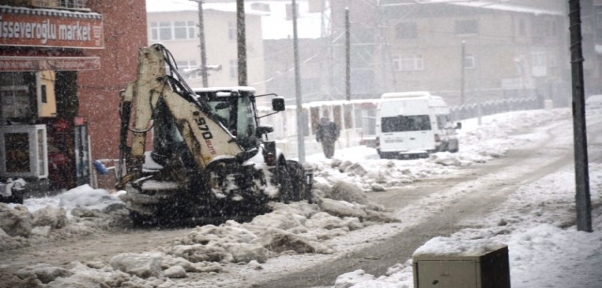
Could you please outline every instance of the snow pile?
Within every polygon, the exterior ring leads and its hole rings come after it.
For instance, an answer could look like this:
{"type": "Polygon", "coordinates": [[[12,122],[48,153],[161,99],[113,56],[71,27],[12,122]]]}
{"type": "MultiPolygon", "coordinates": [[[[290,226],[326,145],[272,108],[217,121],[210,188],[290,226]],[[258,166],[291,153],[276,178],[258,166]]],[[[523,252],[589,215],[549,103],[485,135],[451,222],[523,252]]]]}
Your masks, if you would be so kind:
{"type": "MultiPolygon", "coordinates": [[[[474,219],[465,223],[468,227],[448,237],[435,237],[416,250],[414,256],[425,254],[455,254],[478,253],[504,245],[508,245],[512,287],[592,287],[591,283],[602,283],[602,275],[597,273],[602,261],[602,233],[589,233],[577,231],[574,225],[575,212],[574,208],[575,202],[574,188],[565,184],[574,182],[574,171],[568,169],[547,176],[534,183],[522,187],[515,193],[494,213],[484,219],[474,219]],[[599,275],[597,279],[589,279],[585,277],[563,277],[575,273],[586,276],[599,275]]],[[[387,274],[377,278],[360,270],[341,275],[337,278],[335,287],[413,287],[413,277],[412,260],[390,267],[387,274]]],[[[593,210],[592,215],[602,215],[602,164],[590,164],[590,190],[593,210]]],[[[602,216],[593,217],[593,231],[602,231],[602,216]]]]}
{"type": "Polygon", "coordinates": [[[510,137],[513,132],[536,127],[562,119],[566,119],[571,116],[570,111],[563,109],[549,111],[540,110],[534,111],[520,111],[486,117],[482,117],[482,125],[478,125],[477,119],[463,120],[463,128],[459,131],[460,149],[458,153],[441,152],[432,154],[428,159],[408,160],[403,161],[380,159],[375,149],[364,146],[354,147],[342,150],[337,150],[333,160],[326,159],[320,155],[308,157],[309,165],[313,169],[315,184],[319,189],[315,192],[320,195],[325,190],[323,186],[330,186],[339,181],[354,183],[365,191],[383,191],[388,188],[400,187],[424,178],[439,177],[446,177],[458,171],[458,167],[467,166],[476,163],[483,163],[505,155],[513,147],[523,147],[534,144],[541,136],[537,134],[531,138],[510,137]]]}
{"type": "Polygon", "coordinates": [[[69,238],[76,235],[88,235],[116,225],[126,217],[125,205],[117,197],[102,189],[93,189],[88,185],[84,185],[52,197],[26,199],[24,205],[0,203],[0,250],[14,249],[42,242],[69,238]]]}
{"type": "MultiPolygon", "coordinates": [[[[241,223],[231,220],[218,226],[208,225],[193,228],[188,235],[174,240],[170,246],[157,247],[155,251],[137,254],[133,253],[124,253],[112,257],[108,263],[71,263],[69,269],[39,265],[30,266],[16,275],[15,283],[34,282],[38,281],[52,287],[90,283],[112,286],[116,283],[120,285],[146,285],[162,287],[172,287],[175,283],[169,279],[187,278],[189,273],[221,273],[223,266],[229,263],[245,264],[254,269],[262,269],[261,264],[273,258],[285,255],[311,253],[330,254],[336,250],[324,243],[328,240],[345,235],[352,231],[383,222],[400,222],[380,206],[369,202],[361,189],[349,183],[338,182],[328,188],[328,198],[316,197],[317,204],[310,204],[303,202],[284,204],[275,202],[270,204],[272,212],[255,217],[251,222],[241,223]]],[[[108,196],[102,191],[96,191],[83,186],[58,196],[61,208],[46,207],[33,212],[40,215],[38,222],[57,228],[69,223],[63,230],[81,222],[88,217],[99,216],[100,210],[88,210],[80,207],[109,208],[113,198],[108,196]],[[50,211],[61,211],[62,217],[54,216],[50,211]],[[67,210],[72,216],[67,221],[67,210]]],[[[16,206],[15,210],[30,213],[22,206],[16,206]]]]}

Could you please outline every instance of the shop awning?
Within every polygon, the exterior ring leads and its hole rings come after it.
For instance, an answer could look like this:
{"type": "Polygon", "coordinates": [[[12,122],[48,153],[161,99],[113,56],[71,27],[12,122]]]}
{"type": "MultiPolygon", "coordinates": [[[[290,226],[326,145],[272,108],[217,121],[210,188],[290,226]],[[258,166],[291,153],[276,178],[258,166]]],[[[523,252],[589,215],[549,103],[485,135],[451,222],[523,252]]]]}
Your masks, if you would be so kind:
{"type": "Polygon", "coordinates": [[[16,72],[39,71],[45,70],[62,71],[71,71],[94,70],[100,69],[100,57],[22,57],[0,56],[0,72],[16,72]]]}

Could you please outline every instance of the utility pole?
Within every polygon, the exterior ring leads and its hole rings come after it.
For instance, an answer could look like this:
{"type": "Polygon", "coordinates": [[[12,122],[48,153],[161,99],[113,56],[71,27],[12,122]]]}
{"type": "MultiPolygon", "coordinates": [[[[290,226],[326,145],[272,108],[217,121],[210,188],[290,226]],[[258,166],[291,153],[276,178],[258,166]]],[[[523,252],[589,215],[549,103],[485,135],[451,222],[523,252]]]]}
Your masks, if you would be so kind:
{"type": "Polygon", "coordinates": [[[298,41],[297,28],[297,10],[296,1],[292,0],[292,8],[293,30],[294,61],[295,81],[296,110],[297,136],[298,150],[298,154],[299,162],[303,164],[305,161],[305,150],[304,123],[302,115],[302,105],[301,82],[300,72],[299,55],[298,41]]]}
{"type": "Polygon", "coordinates": [[[345,9],[345,36],[346,36],[345,40],[346,66],[345,86],[346,92],[346,100],[349,101],[351,100],[351,95],[350,72],[350,28],[349,9],[347,6],[345,9]]]}
{"type": "Polygon", "coordinates": [[[589,180],[586,127],[585,116],[584,83],[582,41],[580,7],[579,0],[569,0],[570,36],[570,42],[572,81],[572,93],[573,99],[572,103],[573,115],[574,145],[576,192],[577,228],[580,231],[592,232],[591,209],[591,203],[589,185],[589,180]]]}
{"type": "Polygon", "coordinates": [[[247,86],[247,68],[246,61],[247,63],[246,54],[246,42],[245,25],[245,21],[244,0],[236,0],[237,7],[237,31],[238,71],[238,86],[247,86]]]}
{"type": "Polygon", "coordinates": [[[465,43],[464,39],[461,43],[461,77],[460,106],[464,105],[465,97],[465,64],[466,60],[465,47],[465,43]]]}
{"type": "Polygon", "coordinates": [[[201,65],[201,69],[202,83],[203,87],[208,87],[207,61],[205,43],[204,27],[203,8],[202,9],[203,0],[191,0],[194,2],[198,2],[198,9],[199,23],[198,25],[199,29],[200,47],[201,65]]]}

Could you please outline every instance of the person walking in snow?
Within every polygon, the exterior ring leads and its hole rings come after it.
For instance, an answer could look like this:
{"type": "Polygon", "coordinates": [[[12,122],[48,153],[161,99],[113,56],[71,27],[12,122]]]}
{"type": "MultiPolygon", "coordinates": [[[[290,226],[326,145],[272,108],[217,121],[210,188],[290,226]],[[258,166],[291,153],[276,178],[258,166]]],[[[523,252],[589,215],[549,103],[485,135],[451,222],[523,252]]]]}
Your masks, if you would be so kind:
{"type": "Polygon", "coordinates": [[[340,134],[340,130],[336,123],[329,121],[328,117],[322,117],[317,127],[316,136],[316,141],[321,142],[323,151],[326,158],[331,159],[334,155],[335,146],[334,144],[338,139],[340,134]]]}

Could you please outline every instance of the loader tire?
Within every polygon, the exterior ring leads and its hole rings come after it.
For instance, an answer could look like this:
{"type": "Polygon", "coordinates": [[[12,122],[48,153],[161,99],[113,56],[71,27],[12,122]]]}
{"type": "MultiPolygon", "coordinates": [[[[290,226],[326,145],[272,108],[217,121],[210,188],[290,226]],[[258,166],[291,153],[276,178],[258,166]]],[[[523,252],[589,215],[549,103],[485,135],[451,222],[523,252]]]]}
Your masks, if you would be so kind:
{"type": "Polygon", "coordinates": [[[305,186],[304,171],[303,167],[299,162],[292,160],[287,160],[287,167],[290,177],[292,190],[291,188],[290,192],[292,201],[299,201],[306,200],[305,193],[305,186]]]}
{"type": "Polygon", "coordinates": [[[156,215],[144,215],[132,210],[130,210],[130,214],[129,215],[131,220],[134,227],[150,227],[155,226],[158,224],[157,217],[156,215]]]}

